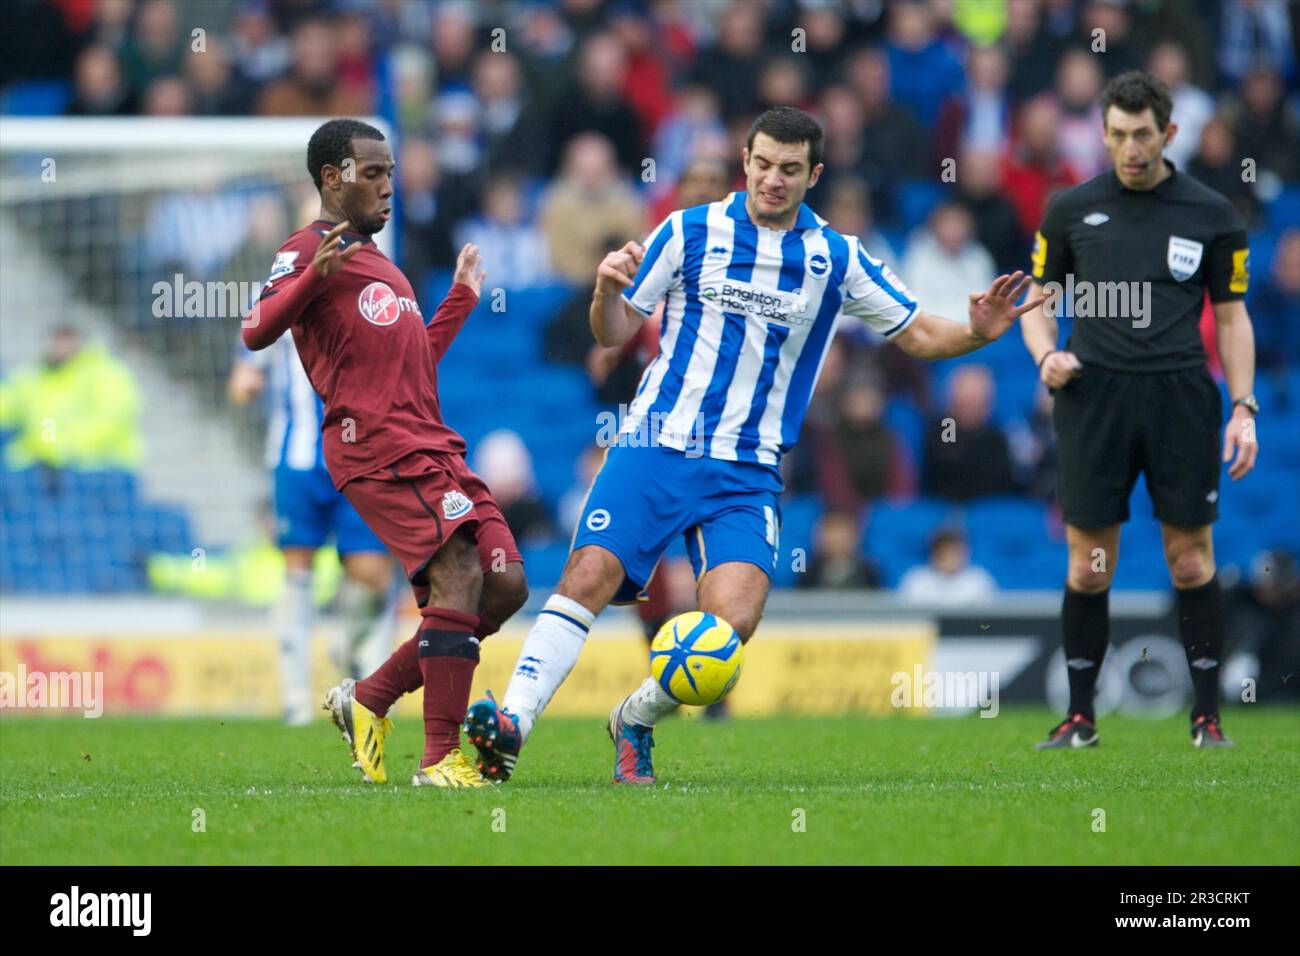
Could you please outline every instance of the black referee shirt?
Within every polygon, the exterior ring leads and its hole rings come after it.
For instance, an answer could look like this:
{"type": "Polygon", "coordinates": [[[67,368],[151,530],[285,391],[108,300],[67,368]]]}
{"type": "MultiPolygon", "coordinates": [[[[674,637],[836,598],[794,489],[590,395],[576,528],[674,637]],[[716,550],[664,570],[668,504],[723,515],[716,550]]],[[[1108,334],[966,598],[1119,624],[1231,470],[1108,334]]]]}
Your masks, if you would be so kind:
{"type": "Polygon", "coordinates": [[[1243,221],[1226,198],[1166,163],[1172,174],[1150,191],[1133,191],[1124,187],[1112,170],[1063,192],[1051,202],[1036,238],[1032,264],[1034,277],[1042,284],[1057,283],[1074,316],[1068,347],[1084,363],[1120,371],[1159,372],[1201,366],[1207,361],[1198,329],[1206,290],[1214,303],[1242,300],[1248,288],[1248,241],[1243,221]]]}

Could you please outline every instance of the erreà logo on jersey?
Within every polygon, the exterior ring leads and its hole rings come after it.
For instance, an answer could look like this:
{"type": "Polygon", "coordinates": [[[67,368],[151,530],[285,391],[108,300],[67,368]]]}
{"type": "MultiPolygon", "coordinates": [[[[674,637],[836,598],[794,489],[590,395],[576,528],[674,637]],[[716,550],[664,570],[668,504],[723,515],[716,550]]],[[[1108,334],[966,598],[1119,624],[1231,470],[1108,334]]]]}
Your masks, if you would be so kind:
{"type": "Polygon", "coordinates": [[[473,506],[472,502],[462,493],[458,491],[449,491],[443,497],[442,506],[445,518],[450,520],[460,517],[469,512],[473,506]]]}
{"type": "Polygon", "coordinates": [[[365,320],[377,326],[389,326],[396,322],[400,315],[401,307],[398,295],[384,282],[372,282],[363,289],[358,298],[358,309],[365,320]]]}

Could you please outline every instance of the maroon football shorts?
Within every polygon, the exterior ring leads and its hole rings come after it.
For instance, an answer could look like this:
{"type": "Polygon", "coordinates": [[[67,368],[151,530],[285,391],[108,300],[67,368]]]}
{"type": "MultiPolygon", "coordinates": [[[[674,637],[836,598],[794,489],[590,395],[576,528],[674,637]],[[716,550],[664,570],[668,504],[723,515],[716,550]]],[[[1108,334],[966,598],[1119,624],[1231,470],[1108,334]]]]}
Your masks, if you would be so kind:
{"type": "Polygon", "coordinates": [[[503,563],[523,561],[515,540],[487,485],[469,469],[462,456],[419,451],[407,455],[381,470],[349,481],[342,491],[371,529],[402,564],[422,608],[430,596],[424,573],[441,546],[462,526],[472,527],[483,572],[502,569],[503,563]]]}

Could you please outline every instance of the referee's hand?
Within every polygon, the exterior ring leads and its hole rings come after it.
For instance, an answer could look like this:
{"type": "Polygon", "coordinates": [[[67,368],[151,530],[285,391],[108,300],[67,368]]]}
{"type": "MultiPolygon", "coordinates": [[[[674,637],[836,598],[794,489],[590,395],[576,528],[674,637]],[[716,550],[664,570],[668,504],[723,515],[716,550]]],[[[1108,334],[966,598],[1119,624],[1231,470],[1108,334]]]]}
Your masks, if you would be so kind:
{"type": "Polygon", "coordinates": [[[1040,379],[1049,389],[1059,389],[1073,379],[1081,374],[1083,367],[1081,362],[1074,353],[1067,351],[1054,351],[1043,360],[1040,373],[1040,379]]]}
{"type": "Polygon", "coordinates": [[[1228,475],[1235,481],[1243,477],[1253,469],[1258,452],[1258,444],[1255,432],[1255,418],[1250,412],[1240,407],[1234,407],[1232,416],[1225,428],[1224,438],[1223,463],[1231,462],[1228,475]],[[1236,457],[1232,462],[1234,452],[1236,457]]]}

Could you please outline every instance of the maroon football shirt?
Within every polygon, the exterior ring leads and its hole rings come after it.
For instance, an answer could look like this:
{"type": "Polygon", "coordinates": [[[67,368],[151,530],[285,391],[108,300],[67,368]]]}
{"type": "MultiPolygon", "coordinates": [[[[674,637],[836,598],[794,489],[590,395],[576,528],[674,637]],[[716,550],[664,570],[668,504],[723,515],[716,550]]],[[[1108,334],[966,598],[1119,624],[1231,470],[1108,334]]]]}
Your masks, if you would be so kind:
{"type": "Polygon", "coordinates": [[[326,408],[322,428],[325,462],[337,489],[359,476],[381,469],[415,450],[464,455],[464,439],[443,422],[437,395],[437,364],[479,299],[470,287],[455,282],[426,329],[413,289],[403,273],[364,234],[343,232],[340,250],[358,242],[363,246],[337,273],[323,280],[311,266],[318,244],[334,224],[320,219],[290,236],[278,251],[269,278],[254,309],[244,321],[242,340],[251,351],[267,348],[290,328],[307,375],[326,408]]]}

